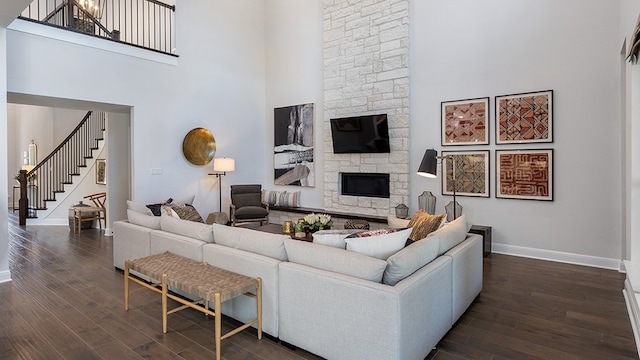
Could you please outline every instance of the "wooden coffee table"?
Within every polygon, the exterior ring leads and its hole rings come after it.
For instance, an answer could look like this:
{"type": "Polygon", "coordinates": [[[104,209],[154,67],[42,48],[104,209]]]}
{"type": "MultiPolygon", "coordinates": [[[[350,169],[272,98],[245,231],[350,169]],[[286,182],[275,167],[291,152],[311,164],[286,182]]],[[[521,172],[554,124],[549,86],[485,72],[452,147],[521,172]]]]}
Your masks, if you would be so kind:
{"type": "Polygon", "coordinates": [[[216,359],[220,360],[220,346],[221,340],[231,336],[257,323],[258,339],[262,339],[262,283],[261,278],[252,278],[173,254],[168,252],[132,260],[125,260],[124,295],[125,310],[129,310],[129,294],[146,289],[162,294],[162,317],[163,333],[167,333],[167,315],[189,307],[215,317],[215,335],[216,359]],[[221,303],[242,295],[256,298],[257,316],[255,320],[248,322],[225,334],[221,335],[221,303]],[[197,301],[189,301],[168,292],[168,286],[199,297],[197,301]],[[153,279],[160,279],[157,283],[150,284],[130,275],[130,270],[136,271],[153,279]],[[175,300],[183,305],[167,311],[167,298],[175,300]],[[130,280],[143,287],[130,291],[129,286],[130,280]],[[214,311],[209,310],[209,301],[214,301],[214,311]],[[250,291],[256,291],[254,296],[250,291]]]}
{"type": "MultiPolygon", "coordinates": [[[[267,225],[262,225],[254,227],[250,227],[251,229],[275,234],[284,234],[282,230],[282,225],[274,224],[265,224],[267,225]]],[[[310,242],[313,242],[313,236],[310,234],[304,237],[296,237],[293,233],[291,234],[287,234],[285,235],[290,235],[292,239],[310,242]]]]}

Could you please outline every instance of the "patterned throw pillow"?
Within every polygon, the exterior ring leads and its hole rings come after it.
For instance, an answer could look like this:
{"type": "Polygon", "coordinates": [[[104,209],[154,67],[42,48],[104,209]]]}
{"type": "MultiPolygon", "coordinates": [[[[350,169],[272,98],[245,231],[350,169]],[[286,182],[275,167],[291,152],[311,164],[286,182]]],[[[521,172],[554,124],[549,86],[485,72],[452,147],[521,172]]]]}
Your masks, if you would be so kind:
{"type": "Polygon", "coordinates": [[[300,197],[301,191],[297,191],[293,192],[282,191],[262,190],[261,202],[270,206],[289,207],[300,207],[299,199],[300,197]]]}
{"type": "Polygon", "coordinates": [[[277,202],[279,196],[282,192],[278,191],[266,190],[262,190],[261,198],[261,202],[270,206],[275,206],[277,202]]]}
{"type": "Polygon", "coordinates": [[[161,207],[164,206],[171,204],[173,200],[174,199],[170,198],[166,200],[159,203],[151,204],[147,204],[146,207],[150,209],[154,216],[160,216],[161,214],[161,207]]]}
{"type": "Polygon", "coordinates": [[[180,219],[185,220],[197,222],[204,223],[203,219],[195,208],[192,205],[186,204],[183,206],[176,206],[172,207],[173,211],[177,214],[180,219]]]}
{"type": "Polygon", "coordinates": [[[427,213],[421,209],[414,214],[409,222],[408,227],[413,229],[409,238],[414,241],[417,241],[423,239],[430,233],[440,228],[446,219],[446,214],[432,215],[427,213]]]}
{"type": "Polygon", "coordinates": [[[276,206],[287,207],[300,207],[300,205],[299,200],[301,191],[289,192],[286,192],[286,191],[279,195],[277,202],[276,201],[276,206]]]}

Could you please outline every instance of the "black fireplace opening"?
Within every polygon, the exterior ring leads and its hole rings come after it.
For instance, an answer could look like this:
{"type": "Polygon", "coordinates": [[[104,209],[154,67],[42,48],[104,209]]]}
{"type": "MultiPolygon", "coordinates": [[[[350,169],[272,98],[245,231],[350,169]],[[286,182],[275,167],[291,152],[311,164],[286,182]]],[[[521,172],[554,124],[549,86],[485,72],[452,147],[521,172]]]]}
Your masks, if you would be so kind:
{"type": "Polygon", "coordinates": [[[341,173],[341,194],[344,195],[369,197],[390,198],[390,178],[389,174],[375,173],[341,173]]]}

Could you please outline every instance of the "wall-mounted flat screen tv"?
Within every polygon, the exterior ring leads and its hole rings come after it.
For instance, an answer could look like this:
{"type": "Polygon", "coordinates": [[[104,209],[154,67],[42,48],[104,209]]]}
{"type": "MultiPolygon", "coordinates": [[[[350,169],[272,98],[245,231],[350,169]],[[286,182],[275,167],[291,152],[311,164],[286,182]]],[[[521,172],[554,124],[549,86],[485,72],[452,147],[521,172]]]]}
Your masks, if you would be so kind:
{"type": "Polygon", "coordinates": [[[378,115],[370,115],[330,119],[331,128],[334,153],[389,153],[390,151],[387,114],[382,114],[378,115]]]}

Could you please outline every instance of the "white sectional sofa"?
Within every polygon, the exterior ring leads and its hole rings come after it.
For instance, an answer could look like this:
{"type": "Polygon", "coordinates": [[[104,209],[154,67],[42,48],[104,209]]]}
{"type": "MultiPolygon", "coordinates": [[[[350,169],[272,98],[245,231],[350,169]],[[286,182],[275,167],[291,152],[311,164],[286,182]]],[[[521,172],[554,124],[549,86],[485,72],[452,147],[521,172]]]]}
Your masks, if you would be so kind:
{"type": "MultiPolygon", "coordinates": [[[[125,259],[133,259],[167,251],[245,275],[263,278],[263,331],[274,337],[328,359],[395,359],[400,360],[423,359],[461,316],[482,289],[482,239],[480,235],[468,234],[469,226],[463,218],[398,251],[385,260],[340,248],[293,240],[289,236],[215,224],[207,225],[165,216],[154,217],[129,211],[129,221],[114,221],[114,267],[123,269],[125,259]]],[[[255,316],[255,304],[244,296],[223,304],[223,313],[240,321],[248,321],[255,316]]]]}

